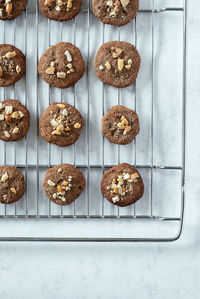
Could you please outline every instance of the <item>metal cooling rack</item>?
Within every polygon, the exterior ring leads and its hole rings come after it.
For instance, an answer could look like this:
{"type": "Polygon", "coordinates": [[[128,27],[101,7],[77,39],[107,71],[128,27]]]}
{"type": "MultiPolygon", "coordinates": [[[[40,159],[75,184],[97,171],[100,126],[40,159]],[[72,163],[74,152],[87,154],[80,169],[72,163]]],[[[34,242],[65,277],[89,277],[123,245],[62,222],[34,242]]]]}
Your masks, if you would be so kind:
{"type": "MultiPolygon", "coordinates": [[[[118,163],[123,162],[128,152],[121,147],[109,145],[102,136],[98,135],[100,141],[96,146],[98,152],[96,157],[93,150],[95,143],[91,121],[93,114],[93,81],[95,77],[91,60],[99,46],[93,50],[91,32],[93,23],[97,24],[101,44],[107,41],[105,37],[111,26],[101,24],[93,15],[90,5],[86,4],[77,18],[71,21],[58,24],[43,17],[38,8],[38,1],[29,5],[23,15],[11,22],[0,22],[1,38],[1,43],[12,43],[21,49],[27,57],[27,68],[26,77],[18,82],[14,87],[1,88],[1,98],[19,98],[28,108],[31,112],[32,120],[30,132],[24,140],[18,144],[0,143],[1,158],[0,165],[14,165],[23,171],[27,185],[27,191],[22,200],[10,206],[1,205],[0,210],[1,221],[9,221],[6,219],[14,219],[16,225],[18,220],[27,218],[46,219],[72,219],[73,223],[79,219],[86,219],[88,225],[93,225],[93,220],[100,220],[104,223],[109,220],[116,221],[112,225],[128,219],[128,225],[141,221],[148,227],[152,221],[159,225],[163,222],[178,224],[178,229],[174,235],[154,237],[150,230],[146,237],[131,236],[97,237],[55,236],[51,237],[29,236],[22,237],[18,236],[0,236],[0,241],[97,241],[113,242],[122,241],[173,241],[179,238],[182,231],[184,208],[185,162],[185,120],[186,58],[186,11],[187,1],[185,0],[182,7],[167,7],[155,8],[153,0],[151,9],[139,9],[139,16],[132,22],[134,43],[138,47],[138,17],[142,15],[148,15],[151,21],[151,26],[149,30],[151,37],[151,71],[149,75],[151,82],[151,92],[149,96],[149,133],[150,137],[148,150],[149,154],[147,163],[138,163],[137,155],[140,148],[136,140],[129,150],[129,155],[133,164],[140,170],[147,180],[145,186],[148,190],[148,195],[144,200],[143,204],[137,208],[137,204],[124,209],[116,207],[111,207],[93,187],[100,179],[106,169],[118,163]],[[178,13],[182,20],[182,35],[181,40],[183,52],[182,68],[181,135],[181,150],[180,163],[155,163],[155,156],[154,152],[155,140],[154,134],[155,126],[154,122],[155,104],[155,21],[157,14],[161,15],[167,12],[169,14],[178,13]],[[69,41],[77,45],[79,38],[77,31],[80,25],[77,21],[79,17],[85,29],[84,44],[84,49],[81,48],[83,44],[78,44],[82,51],[87,65],[87,69],[83,82],[67,90],[60,90],[47,86],[37,75],[37,63],[42,52],[50,45],[63,40],[69,41]],[[42,141],[39,135],[38,122],[41,113],[51,102],[65,99],[68,103],[68,97],[73,100],[69,103],[77,107],[82,113],[83,106],[86,123],[85,131],[78,142],[70,148],[64,149],[59,149],[42,141]],[[82,170],[86,178],[87,188],[83,196],[68,207],[58,207],[49,201],[45,199],[41,189],[41,185],[45,171],[51,166],[64,162],[71,163],[82,170]],[[176,182],[179,198],[176,198],[178,209],[177,214],[156,212],[154,208],[157,195],[155,184],[158,178],[157,173],[158,171],[162,182],[166,182],[167,173],[176,173],[178,177],[176,182]],[[114,155],[114,160],[107,157],[108,152],[114,155]],[[84,103],[80,99],[83,93],[84,103]],[[67,40],[66,33],[71,35],[67,40]],[[45,103],[42,104],[42,100],[45,96],[45,103]],[[68,23],[69,31],[65,30],[68,23]],[[44,44],[40,45],[43,39],[44,44]],[[56,41],[54,39],[56,31],[56,41]]],[[[101,101],[100,110],[97,106],[99,120],[105,112],[110,88],[100,82],[96,82],[101,101]]],[[[129,91],[130,102],[136,111],[138,102],[137,91],[137,82],[129,91]]],[[[123,100],[126,95],[123,90],[115,89],[116,104],[124,104],[123,100]]],[[[124,40],[123,33],[127,29],[123,28],[115,28],[115,38],[124,40]]]]}

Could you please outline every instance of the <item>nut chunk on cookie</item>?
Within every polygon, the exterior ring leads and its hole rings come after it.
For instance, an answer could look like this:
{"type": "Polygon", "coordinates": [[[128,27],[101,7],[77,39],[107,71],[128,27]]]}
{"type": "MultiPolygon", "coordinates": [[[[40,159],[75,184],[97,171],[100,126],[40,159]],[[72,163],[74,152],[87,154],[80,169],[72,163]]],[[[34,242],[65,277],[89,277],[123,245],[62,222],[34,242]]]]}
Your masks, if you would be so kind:
{"type": "Polygon", "coordinates": [[[78,110],[74,107],[68,104],[62,103],[53,103],[45,110],[40,119],[40,124],[39,124],[41,136],[48,142],[62,147],[71,145],[75,143],[79,137],[83,128],[84,124],[84,119],[78,110]]]}
{"type": "Polygon", "coordinates": [[[39,63],[38,67],[38,71],[41,77],[50,85],[60,88],[66,88],[75,84],[79,80],[81,79],[85,71],[85,64],[81,54],[80,50],[72,44],[66,42],[62,42],[53,46],[52,46],[45,51],[41,57],[39,63]]]}
{"type": "Polygon", "coordinates": [[[7,44],[1,44],[0,47],[0,86],[4,86],[3,87],[15,84],[18,80],[20,80],[25,72],[26,68],[26,59],[23,53],[17,48],[11,45],[7,44]]]}
{"type": "Polygon", "coordinates": [[[104,173],[101,183],[101,191],[103,195],[106,199],[112,203],[121,207],[130,205],[134,203],[142,197],[144,192],[144,186],[143,181],[138,171],[132,166],[126,163],[122,163],[110,169],[104,173]]]}
{"type": "Polygon", "coordinates": [[[118,88],[122,88],[130,85],[134,83],[137,77],[140,67],[141,59],[139,54],[135,47],[131,43],[117,41],[114,41],[103,44],[98,51],[95,60],[95,67],[96,73],[99,79],[105,83],[113,86],[118,88]]]}
{"type": "Polygon", "coordinates": [[[55,166],[51,168],[46,172],[43,184],[43,189],[47,197],[55,203],[59,205],[66,205],[70,204],[79,197],[82,192],[84,191],[86,184],[83,174],[77,168],[72,165],[68,164],[61,164],[55,166]]]}
{"type": "Polygon", "coordinates": [[[4,102],[0,102],[0,140],[7,141],[5,142],[12,141],[18,141],[24,138],[26,135],[29,129],[30,125],[30,115],[28,110],[17,100],[5,100],[4,102]]]}
{"type": "Polygon", "coordinates": [[[100,19],[100,21],[106,24],[109,24],[117,26],[122,26],[127,24],[133,19],[136,17],[139,7],[139,0],[92,0],[92,5],[93,11],[95,16],[100,19]]]}
{"type": "Polygon", "coordinates": [[[82,0],[40,0],[40,9],[43,15],[48,18],[57,21],[64,21],[69,20],[73,18],[80,12],[82,4],[82,0]]]}
{"type": "Polygon", "coordinates": [[[9,204],[19,200],[23,195],[25,192],[25,186],[24,177],[22,173],[17,168],[9,166],[1,166],[0,169],[0,202],[5,204],[9,204]]]}
{"type": "Polygon", "coordinates": [[[111,143],[124,145],[122,144],[129,144],[136,136],[139,132],[140,128],[138,116],[136,112],[132,110],[120,105],[115,105],[117,106],[114,106],[103,116],[101,124],[101,131],[103,136],[108,139],[111,143]]]}
{"type": "Polygon", "coordinates": [[[25,9],[28,2],[28,0],[0,0],[0,20],[10,20],[15,18],[21,14],[24,10],[25,9]]]}

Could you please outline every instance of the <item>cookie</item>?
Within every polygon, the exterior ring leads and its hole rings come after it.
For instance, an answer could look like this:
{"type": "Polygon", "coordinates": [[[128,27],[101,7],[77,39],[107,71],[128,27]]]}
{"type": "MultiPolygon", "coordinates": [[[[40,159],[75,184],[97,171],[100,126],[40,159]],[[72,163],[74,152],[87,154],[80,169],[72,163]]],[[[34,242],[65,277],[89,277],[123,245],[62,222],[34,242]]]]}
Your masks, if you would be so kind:
{"type": "Polygon", "coordinates": [[[142,197],[144,192],[144,186],[143,181],[138,171],[131,165],[126,163],[122,163],[110,169],[104,173],[101,183],[101,191],[104,197],[113,204],[122,207],[130,205],[134,203],[142,197]]]}
{"type": "Polygon", "coordinates": [[[73,85],[83,76],[85,69],[85,64],[81,54],[80,50],[72,44],[66,42],[62,42],[48,48],[43,54],[40,59],[38,67],[38,71],[41,77],[49,84],[56,87],[61,88],[66,88],[73,85]]]}
{"type": "Polygon", "coordinates": [[[5,204],[9,204],[17,201],[24,195],[25,191],[25,183],[23,174],[17,168],[9,166],[1,166],[0,169],[0,202],[5,204]]]}
{"type": "Polygon", "coordinates": [[[117,106],[114,106],[103,116],[101,124],[101,131],[103,136],[108,139],[111,143],[123,145],[128,144],[134,139],[139,132],[140,128],[138,116],[136,112],[132,110],[120,105],[115,105],[117,106]]]}
{"type": "Polygon", "coordinates": [[[40,119],[39,127],[41,136],[45,140],[50,143],[55,144],[61,147],[72,145],[76,142],[80,135],[84,125],[84,119],[78,110],[74,107],[68,104],[62,103],[53,103],[45,110],[40,119]]]}
{"type": "Polygon", "coordinates": [[[3,87],[15,84],[18,80],[20,80],[24,73],[25,73],[26,67],[26,58],[22,52],[17,48],[12,45],[6,44],[0,44],[0,86],[4,86],[3,87]]]}
{"type": "Polygon", "coordinates": [[[0,0],[0,20],[10,20],[15,18],[21,14],[24,10],[25,9],[28,2],[28,0],[0,0]]]}
{"type": "Polygon", "coordinates": [[[12,141],[18,141],[24,138],[26,135],[29,129],[30,125],[30,115],[28,110],[17,100],[6,100],[2,102],[0,102],[0,140],[7,141],[5,142],[12,141]]]}
{"type": "Polygon", "coordinates": [[[95,67],[96,73],[99,79],[105,83],[111,85],[115,87],[122,88],[130,85],[134,83],[137,77],[140,66],[141,60],[140,56],[138,52],[135,47],[131,44],[126,42],[116,41],[110,41],[112,42],[105,43],[101,46],[96,56],[95,61],[95,67]]]}
{"type": "Polygon", "coordinates": [[[83,174],[75,167],[69,164],[61,164],[55,166],[51,168],[46,172],[43,184],[43,189],[47,197],[55,203],[59,205],[67,205],[71,203],[80,196],[80,194],[84,191],[86,184],[83,174]]]}
{"type": "Polygon", "coordinates": [[[139,7],[139,0],[93,0],[92,2],[92,6],[93,12],[96,17],[100,19],[100,21],[106,24],[108,24],[118,26],[122,26],[127,24],[133,19],[136,17],[139,7]]]}
{"type": "Polygon", "coordinates": [[[40,0],[40,9],[43,15],[48,18],[57,21],[64,21],[72,19],[80,12],[82,4],[82,0],[40,0]]]}

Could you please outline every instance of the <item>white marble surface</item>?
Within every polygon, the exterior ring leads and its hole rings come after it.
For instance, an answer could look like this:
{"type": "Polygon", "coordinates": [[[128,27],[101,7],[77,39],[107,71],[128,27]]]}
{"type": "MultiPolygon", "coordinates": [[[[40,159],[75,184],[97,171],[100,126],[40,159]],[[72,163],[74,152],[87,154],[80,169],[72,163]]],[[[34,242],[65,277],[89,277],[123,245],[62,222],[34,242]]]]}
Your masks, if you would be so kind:
{"type": "Polygon", "coordinates": [[[199,219],[200,211],[199,199],[200,185],[198,181],[200,157],[199,151],[200,141],[199,128],[200,92],[199,83],[200,63],[198,59],[200,50],[199,36],[200,18],[200,3],[196,0],[189,0],[188,21],[188,60],[187,93],[187,162],[186,185],[186,202],[183,232],[181,238],[176,242],[172,243],[154,244],[150,243],[146,244],[74,244],[0,243],[0,299],[37,298],[68,298],[72,299],[87,298],[115,298],[158,299],[162,298],[173,299],[194,299],[199,298],[200,287],[199,282],[199,271],[200,257],[199,253],[200,245],[199,231],[200,223],[199,219]]]}

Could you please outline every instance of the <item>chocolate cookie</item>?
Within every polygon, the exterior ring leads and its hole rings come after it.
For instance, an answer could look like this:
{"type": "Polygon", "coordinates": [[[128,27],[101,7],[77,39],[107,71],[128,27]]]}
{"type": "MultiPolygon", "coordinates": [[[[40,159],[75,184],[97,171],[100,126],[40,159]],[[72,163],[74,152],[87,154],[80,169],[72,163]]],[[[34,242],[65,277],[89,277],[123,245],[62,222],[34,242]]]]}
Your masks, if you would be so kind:
{"type": "Polygon", "coordinates": [[[94,0],[92,1],[92,5],[93,11],[95,16],[100,19],[103,23],[108,24],[119,26],[122,26],[127,24],[133,19],[136,17],[139,7],[139,0],[94,0]]]}
{"type": "Polygon", "coordinates": [[[46,172],[43,184],[43,189],[47,197],[55,203],[59,205],[67,205],[71,203],[80,196],[80,194],[84,191],[86,184],[83,174],[75,167],[69,164],[61,164],[55,166],[51,168],[46,172]]]}
{"type": "Polygon", "coordinates": [[[0,140],[7,141],[18,141],[25,137],[29,129],[30,125],[30,115],[28,110],[17,100],[5,100],[4,102],[0,102],[0,140]]]}
{"type": "Polygon", "coordinates": [[[82,129],[84,125],[84,120],[82,116],[78,110],[74,107],[68,104],[62,103],[53,103],[45,110],[40,119],[40,123],[39,124],[41,136],[48,142],[62,147],[71,145],[75,143],[79,137],[81,133],[82,129]]]}
{"type": "Polygon", "coordinates": [[[130,205],[134,203],[142,197],[144,192],[144,186],[143,181],[138,171],[132,166],[126,163],[122,163],[110,169],[104,173],[101,183],[101,191],[104,197],[113,204],[121,207],[130,205]]]}
{"type": "Polygon", "coordinates": [[[0,0],[0,20],[10,20],[15,18],[21,14],[24,10],[25,9],[28,2],[28,0],[0,0]]]}
{"type": "Polygon", "coordinates": [[[5,204],[9,204],[17,201],[24,195],[25,191],[25,186],[24,177],[22,173],[17,168],[9,166],[1,166],[0,169],[0,202],[5,204]]]}
{"type": "Polygon", "coordinates": [[[50,19],[57,21],[64,21],[72,19],[80,12],[82,4],[82,0],[40,0],[40,9],[44,16],[50,19]]]}
{"type": "Polygon", "coordinates": [[[114,106],[103,116],[101,124],[101,131],[103,136],[108,139],[111,143],[124,145],[122,144],[129,144],[136,136],[139,132],[140,128],[138,116],[136,112],[132,110],[120,105],[115,105],[117,106],[114,106]]]}
{"type": "Polygon", "coordinates": [[[6,44],[0,44],[0,86],[7,86],[15,84],[18,80],[20,80],[24,73],[25,73],[26,67],[26,59],[23,53],[17,48],[12,45],[6,44]]]}
{"type": "Polygon", "coordinates": [[[66,42],[62,42],[48,48],[43,54],[40,59],[38,67],[38,71],[41,77],[49,84],[59,88],[66,88],[73,85],[83,76],[85,69],[85,64],[81,54],[80,50],[72,44],[66,42]]]}
{"type": "Polygon", "coordinates": [[[105,43],[101,46],[96,56],[95,61],[95,67],[96,73],[100,80],[107,84],[111,85],[115,87],[122,88],[133,84],[137,77],[140,66],[141,61],[140,56],[138,52],[135,47],[131,44],[126,42],[114,41],[110,41],[112,42],[105,43]]]}

